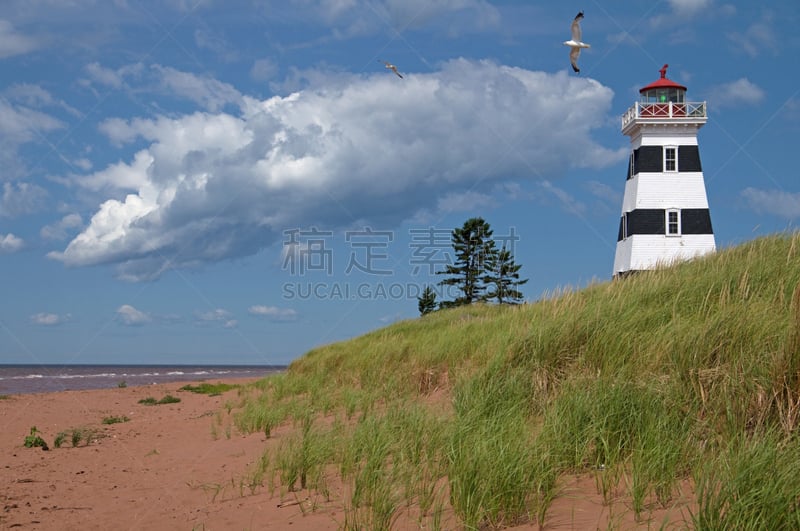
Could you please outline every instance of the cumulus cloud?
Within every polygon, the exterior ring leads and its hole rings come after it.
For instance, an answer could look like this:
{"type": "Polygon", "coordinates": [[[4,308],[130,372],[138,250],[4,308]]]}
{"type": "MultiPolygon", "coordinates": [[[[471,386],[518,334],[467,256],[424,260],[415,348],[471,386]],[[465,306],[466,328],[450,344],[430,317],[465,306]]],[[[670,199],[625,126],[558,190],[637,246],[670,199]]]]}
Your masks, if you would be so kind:
{"type": "Polygon", "coordinates": [[[34,324],[42,326],[56,326],[66,322],[70,321],[72,315],[68,314],[62,315],[50,313],[38,313],[30,316],[30,321],[34,324]]]}
{"type": "Polygon", "coordinates": [[[10,254],[18,251],[23,248],[24,242],[22,239],[17,237],[14,234],[10,233],[5,235],[0,234],[0,254],[10,254]]]}
{"type": "Polygon", "coordinates": [[[24,54],[36,49],[39,46],[36,40],[15,30],[12,24],[6,20],[0,19],[0,58],[9,57],[24,54]]]}
{"type": "Polygon", "coordinates": [[[781,190],[763,190],[749,187],[740,192],[750,209],[759,214],[764,213],[771,214],[789,220],[794,220],[800,218],[800,193],[794,193],[781,190]]]}
{"type": "Polygon", "coordinates": [[[40,236],[45,239],[56,240],[62,240],[67,238],[69,232],[83,225],[82,217],[78,214],[68,214],[59,221],[49,225],[44,226],[40,231],[40,236]]]}
{"type": "Polygon", "coordinates": [[[712,90],[712,96],[708,97],[713,100],[714,107],[735,106],[739,106],[743,104],[748,104],[753,105],[761,102],[765,96],[765,92],[759,87],[744,77],[737,80],[718,86],[712,90]]]}
{"type": "Polygon", "coordinates": [[[152,317],[148,314],[140,311],[130,305],[125,304],[119,307],[116,311],[117,320],[122,324],[126,326],[140,326],[152,322],[152,317]]]}
{"type": "Polygon", "coordinates": [[[75,182],[94,189],[109,185],[125,192],[103,202],[86,227],[62,251],[49,254],[67,265],[117,264],[122,279],[150,280],[173,268],[185,268],[252,254],[280,240],[285,228],[316,226],[327,231],[364,223],[390,228],[424,210],[431,210],[452,194],[484,194],[499,182],[558,177],[571,167],[598,168],[619,163],[627,154],[626,149],[607,149],[591,138],[592,129],[606,123],[613,92],[592,79],[530,71],[485,61],[477,62],[460,59],[445,64],[440,72],[409,76],[401,81],[393,76],[341,76],[290,95],[261,101],[245,97],[239,114],[200,112],[180,117],[108,121],[102,130],[119,143],[142,139],[149,144],[129,162],[118,163],[75,182]]]}
{"type": "Polygon", "coordinates": [[[265,318],[270,321],[277,322],[295,321],[298,317],[297,312],[293,309],[285,308],[281,308],[273,306],[257,305],[249,307],[248,312],[252,315],[265,318]]]}
{"type": "Polygon", "coordinates": [[[197,312],[195,315],[196,323],[199,324],[204,325],[216,323],[221,323],[224,328],[236,328],[238,324],[237,320],[233,319],[231,312],[223,309],[216,309],[211,311],[201,312],[197,312]]]}

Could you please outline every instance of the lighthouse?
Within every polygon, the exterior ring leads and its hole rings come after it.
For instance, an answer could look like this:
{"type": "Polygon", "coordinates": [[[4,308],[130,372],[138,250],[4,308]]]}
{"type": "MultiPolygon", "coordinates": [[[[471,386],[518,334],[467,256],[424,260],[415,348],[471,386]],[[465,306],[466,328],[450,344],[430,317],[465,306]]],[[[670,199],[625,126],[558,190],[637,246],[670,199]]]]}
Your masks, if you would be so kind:
{"type": "Polygon", "coordinates": [[[685,101],[687,88],[667,78],[667,64],[660,69],[660,78],[640,90],[640,99],[622,115],[621,132],[630,138],[631,146],[613,272],[615,277],[688,259],[714,251],[715,245],[697,139],[698,130],[707,122],[706,103],[685,101]]]}

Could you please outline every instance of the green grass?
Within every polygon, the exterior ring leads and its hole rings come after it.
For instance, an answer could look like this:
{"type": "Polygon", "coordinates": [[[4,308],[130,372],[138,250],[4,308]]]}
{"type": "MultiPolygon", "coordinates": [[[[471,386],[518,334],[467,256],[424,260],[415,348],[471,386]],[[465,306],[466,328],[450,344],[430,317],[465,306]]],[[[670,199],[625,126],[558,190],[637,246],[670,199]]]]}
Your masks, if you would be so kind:
{"type": "Polygon", "coordinates": [[[0,394],[0,400],[7,400],[11,399],[11,395],[5,394],[0,394]]]}
{"type": "Polygon", "coordinates": [[[797,430],[800,426],[800,235],[793,233],[761,238],[688,262],[615,281],[597,282],[583,289],[560,288],[535,303],[504,307],[476,304],[393,324],[355,339],[314,349],[290,365],[287,371],[240,389],[241,402],[232,416],[240,431],[270,434],[280,425],[295,425],[273,456],[264,459],[283,488],[325,491],[334,469],[348,487],[341,502],[347,514],[343,528],[390,528],[399,516],[413,510],[422,528],[441,525],[442,510],[450,508],[465,529],[495,528],[527,522],[544,523],[560,477],[578,473],[595,474],[598,491],[610,504],[619,485],[626,489],[628,507],[645,520],[653,507],[669,507],[686,481],[693,485],[696,509],[681,524],[704,529],[797,528],[800,483],[797,430]]]}
{"type": "Polygon", "coordinates": [[[161,405],[166,404],[177,403],[182,400],[169,394],[158,400],[153,397],[147,397],[138,401],[139,404],[146,405],[161,405]]]}
{"type": "Polygon", "coordinates": [[[96,440],[100,437],[100,433],[96,430],[91,428],[81,427],[79,428],[72,428],[58,433],[54,440],[54,445],[56,448],[60,448],[68,441],[70,442],[72,447],[87,446],[92,442],[96,440]]]}
{"type": "Polygon", "coordinates": [[[129,417],[122,415],[124,416],[110,416],[102,418],[102,424],[111,425],[111,424],[124,423],[130,421],[129,417]]]}
{"type": "Polygon", "coordinates": [[[29,435],[25,436],[24,440],[23,445],[28,448],[32,448],[39,447],[46,451],[49,450],[48,444],[46,442],[41,436],[39,430],[34,426],[32,426],[29,435]]]}
{"type": "Polygon", "coordinates": [[[236,384],[218,383],[214,384],[203,382],[198,385],[187,384],[179,389],[181,391],[186,391],[201,394],[206,394],[212,396],[216,396],[233,389],[239,388],[240,386],[236,384]]]}

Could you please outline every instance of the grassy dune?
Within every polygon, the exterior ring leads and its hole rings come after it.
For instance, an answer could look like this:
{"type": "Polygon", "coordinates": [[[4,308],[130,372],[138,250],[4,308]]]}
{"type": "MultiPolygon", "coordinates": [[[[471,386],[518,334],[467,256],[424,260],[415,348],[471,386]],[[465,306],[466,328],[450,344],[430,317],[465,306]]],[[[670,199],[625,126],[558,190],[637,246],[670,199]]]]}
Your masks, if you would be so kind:
{"type": "Polygon", "coordinates": [[[345,528],[389,529],[399,513],[412,507],[425,528],[439,528],[444,508],[451,508],[466,529],[491,528],[517,523],[543,521],[564,475],[601,470],[597,487],[604,493],[623,478],[635,512],[643,518],[652,502],[669,505],[681,483],[694,485],[695,509],[684,515],[687,525],[700,529],[800,529],[800,233],[761,238],[694,261],[576,290],[562,289],[535,303],[512,307],[477,305],[439,312],[383,328],[355,339],[315,349],[292,364],[287,372],[266,379],[243,391],[235,417],[239,430],[266,432],[288,421],[297,427],[273,455],[265,455],[252,478],[287,490],[307,488],[327,494],[334,471],[347,487],[345,528]]]}

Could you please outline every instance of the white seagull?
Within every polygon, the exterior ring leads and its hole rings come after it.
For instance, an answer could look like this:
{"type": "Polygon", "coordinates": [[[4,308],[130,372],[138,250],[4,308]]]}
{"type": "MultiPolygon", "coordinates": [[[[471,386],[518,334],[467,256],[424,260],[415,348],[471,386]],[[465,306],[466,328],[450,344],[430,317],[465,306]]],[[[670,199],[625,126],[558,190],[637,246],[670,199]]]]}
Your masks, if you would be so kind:
{"type": "Polygon", "coordinates": [[[396,66],[392,64],[387,61],[383,61],[379,60],[379,62],[383,62],[385,64],[385,68],[392,70],[398,77],[403,78],[403,77],[398,71],[396,66]]]}
{"type": "Polygon", "coordinates": [[[576,74],[580,72],[577,62],[582,48],[590,48],[590,45],[581,41],[582,36],[582,32],[580,24],[580,20],[584,18],[583,12],[581,10],[575,17],[571,25],[571,31],[572,39],[563,43],[565,45],[571,48],[569,56],[572,67],[576,74]]]}

